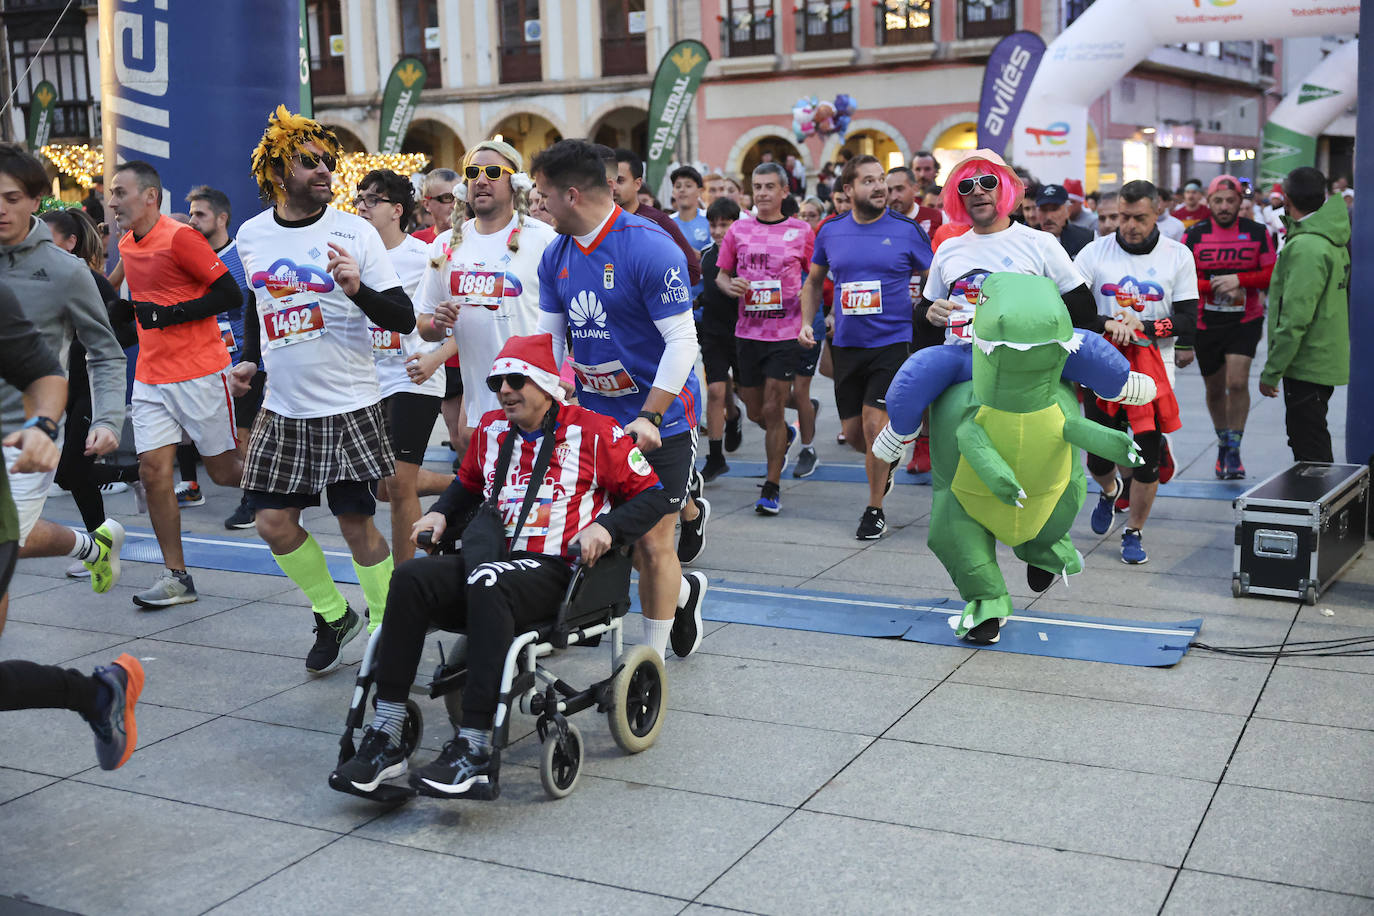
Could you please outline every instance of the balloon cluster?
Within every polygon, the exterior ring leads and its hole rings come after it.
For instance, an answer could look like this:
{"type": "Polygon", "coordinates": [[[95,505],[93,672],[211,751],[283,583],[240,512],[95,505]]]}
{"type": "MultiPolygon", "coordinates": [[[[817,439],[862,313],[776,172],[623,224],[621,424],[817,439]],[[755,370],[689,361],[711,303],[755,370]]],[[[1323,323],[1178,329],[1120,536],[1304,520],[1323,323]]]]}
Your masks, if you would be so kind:
{"type": "Polygon", "coordinates": [[[798,100],[792,109],[794,134],[797,141],[801,142],[813,136],[824,138],[836,133],[843,140],[857,106],[853,98],[846,94],[838,94],[833,101],[822,101],[814,97],[804,97],[798,100]]]}

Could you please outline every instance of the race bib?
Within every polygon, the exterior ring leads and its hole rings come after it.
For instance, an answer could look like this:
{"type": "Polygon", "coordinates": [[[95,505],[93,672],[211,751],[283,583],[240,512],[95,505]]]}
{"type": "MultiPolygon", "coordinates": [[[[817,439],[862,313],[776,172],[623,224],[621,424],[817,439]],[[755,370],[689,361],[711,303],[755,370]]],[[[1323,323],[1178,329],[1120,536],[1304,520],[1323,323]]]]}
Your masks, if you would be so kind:
{"type": "Polygon", "coordinates": [[[639,389],[620,361],[614,360],[603,364],[589,365],[573,362],[572,367],[582,387],[589,392],[606,397],[621,397],[637,393],[639,389]]]}
{"type": "Polygon", "coordinates": [[[218,322],[222,340],[228,351],[234,352],[239,349],[235,338],[231,324],[227,322],[218,322]]]}
{"type": "Polygon", "coordinates": [[[504,272],[457,270],[450,274],[450,288],[453,295],[462,299],[464,304],[485,307],[492,310],[499,309],[505,293],[504,272]]]}
{"type": "Polygon", "coordinates": [[[369,332],[371,336],[374,356],[381,357],[393,357],[403,355],[402,340],[403,335],[398,332],[369,325],[369,332]]]}
{"type": "Polygon", "coordinates": [[[947,343],[971,343],[975,307],[960,300],[953,300],[959,307],[949,313],[947,328],[947,343]]]}
{"type": "Polygon", "coordinates": [[[780,280],[751,280],[749,290],[745,297],[744,307],[746,312],[751,313],[782,311],[781,284],[780,280]]]}
{"type": "MultiPolygon", "coordinates": [[[[538,537],[548,534],[554,491],[553,485],[545,481],[539,488],[521,531],[521,536],[538,537]]],[[[512,538],[515,534],[515,527],[527,493],[527,484],[502,487],[500,508],[506,536],[512,538]]]]}
{"type": "Polygon", "coordinates": [[[846,316],[882,314],[881,287],[880,281],[872,281],[854,281],[841,284],[840,292],[840,305],[841,313],[846,316]]]}
{"type": "Polygon", "coordinates": [[[1229,296],[1224,296],[1219,298],[1210,293],[1204,307],[1208,311],[1235,313],[1245,312],[1246,306],[1246,294],[1244,289],[1239,289],[1229,296]]]}
{"type": "Polygon", "coordinates": [[[320,337],[325,333],[325,326],[319,302],[308,302],[267,313],[264,317],[268,348],[274,349],[295,344],[320,337]]]}

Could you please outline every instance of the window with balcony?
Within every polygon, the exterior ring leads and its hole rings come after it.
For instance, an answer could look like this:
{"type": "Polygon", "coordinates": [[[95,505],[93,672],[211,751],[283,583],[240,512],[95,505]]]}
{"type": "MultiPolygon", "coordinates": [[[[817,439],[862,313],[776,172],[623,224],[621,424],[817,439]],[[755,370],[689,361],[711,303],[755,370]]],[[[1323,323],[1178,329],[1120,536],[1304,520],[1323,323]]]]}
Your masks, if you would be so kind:
{"type": "Polygon", "coordinates": [[[1015,0],[960,0],[960,15],[961,37],[966,39],[1003,36],[1015,30],[1015,0]]]}
{"type": "Polygon", "coordinates": [[[341,0],[311,0],[306,7],[307,44],[311,71],[311,83],[312,93],[317,96],[340,95],[346,93],[344,64],[345,44],[342,22],[341,0]]]}
{"type": "Polygon", "coordinates": [[[602,71],[604,76],[615,76],[643,74],[647,72],[646,37],[646,0],[601,0],[602,24],[602,71]]]}
{"type": "Polygon", "coordinates": [[[802,51],[845,49],[853,46],[853,32],[852,28],[853,4],[850,0],[823,0],[823,2],[806,2],[796,13],[796,19],[798,36],[797,47],[802,51]]]}
{"type": "Polygon", "coordinates": [[[439,25],[438,0],[400,0],[401,43],[403,56],[418,58],[425,66],[428,73],[426,85],[435,86],[441,85],[440,57],[441,39],[439,25]]]}
{"type": "Polygon", "coordinates": [[[761,55],[771,55],[775,53],[774,14],[771,0],[729,0],[726,17],[722,22],[722,44],[726,49],[727,56],[738,57],[761,55]]]}
{"type": "Polygon", "coordinates": [[[24,125],[28,123],[33,91],[42,80],[49,80],[57,90],[57,99],[52,108],[51,138],[89,138],[92,133],[91,112],[93,97],[87,76],[87,51],[85,37],[85,12],[70,5],[54,27],[54,12],[62,13],[61,4],[35,2],[16,4],[9,1],[4,23],[9,44],[11,77],[14,81],[15,103],[21,108],[24,125]],[[45,42],[50,29],[53,36],[45,42]]]}
{"type": "Polygon", "coordinates": [[[884,0],[876,6],[878,42],[883,45],[894,45],[928,43],[933,41],[931,10],[931,0],[884,0]]]}
{"type": "Polygon", "coordinates": [[[497,0],[500,22],[500,78],[502,83],[536,82],[542,78],[541,57],[542,27],[539,16],[539,0],[497,0]]]}

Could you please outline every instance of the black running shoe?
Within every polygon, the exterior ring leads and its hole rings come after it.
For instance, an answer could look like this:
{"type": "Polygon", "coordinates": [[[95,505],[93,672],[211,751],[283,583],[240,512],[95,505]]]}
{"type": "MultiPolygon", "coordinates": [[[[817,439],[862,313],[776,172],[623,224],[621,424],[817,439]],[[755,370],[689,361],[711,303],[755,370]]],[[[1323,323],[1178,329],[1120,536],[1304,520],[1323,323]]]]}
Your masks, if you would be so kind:
{"type": "Polygon", "coordinates": [[[695,571],[685,575],[689,588],[689,596],[685,605],[677,609],[670,634],[671,647],[676,655],[684,658],[692,654],[699,647],[702,637],[702,607],[707,587],[707,578],[703,572],[695,571]]]}
{"type": "Polygon", "coordinates": [[[366,620],[346,605],[345,616],[333,622],[326,622],[319,613],[314,614],[316,624],[314,628],[316,639],[306,659],[306,671],[313,675],[321,675],[337,669],[341,664],[339,656],[341,648],[357,636],[365,626],[366,620]]]}
{"type": "Polygon", "coordinates": [[[869,506],[864,511],[856,532],[856,538],[862,540],[876,540],[883,536],[887,529],[884,512],[880,507],[869,506]]]}
{"type": "Polygon", "coordinates": [[[383,782],[404,775],[408,768],[406,755],[400,746],[392,744],[386,734],[369,726],[364,731],[362,739],[355,755],[335,769],[329,778],[329,784],[338,791],[373,792],[383,782]]]}
{"type": "Polygon", "coordinates": [[[1002,618],[994,617],[984,621],[971,629],[962,637],[967,642],[980,645],[991,645],[997,643],[1000,639],[1000,630],[1002,623],[1002,618]]]}
{"type": "Polygon", "coordinates": [[[793,478],[805,478],[811,476],[819,463],[818,457],[814,447],[808,446],[800,449],[795,467],[792,474],[793,478]]]}
{"type": "Polygon", "coordinates": [[[895,474],[901,460],[899,459],[889,464],[884,492],[885,498],[891,495],[895,486],[895,474]]]}
{"type": "Polygon", "coordinates": [[[703,552],[705,544],[705,532],[711,509],[710,501],[702,497],[695,497],[695,502],[699,510],[699,516],[692,522],[682,521],[677,549],[678,559],[681,564],[688,565],[695,561],[703,552]]]}
{"type": "Polygon", "coordinates": [[[727,419],[725,425],[724,440],[723,444],[725,451],[733,453],[742,445],[742,414],[737,413],[733,419],[727,419]]]}
{"type": "Polygon", "coordinates": [[[729,472],[730,467],[723,457],[717,458],[709,455],[700,473],[704,482],[711,482],[721,475],[729,472]]]}
{"type": "Polygon", "coordinates": [[[248,507],[246,496],[231,515],[224,522],[225,528],[231,530],[242,530],[254,527],[255,517],[254,511],[248,507]]]}
{"type": "Polygon", "coordinates": [[[756,502],[755,508],[757,513],[767,515],[777,515],[780,510],[780,484],[769,481],[761,485],[761,496],[756,502]]]}
{"type": "Polygon", "coordinates": [[[477,800],[495,800],[500,794],[499,783],[500,752],[494,748],[487,752],[478,752],[470,749],[467,739],[456,737],[445,744],[439,756],[432,762],[412,772],[409,778],[409,784],[421,794],[441,798],[463,798],[477,800]]]}
{"type": "Polygon", "coordinates": [[[1027,582],[1029,587],[1038,593],[1047,590],[1053,583],[1056,577],[1055,573],[1041,568],[1032,564],[1027,564],[1027,582]]]}
{"type": "Polygon", "coordinates": [[[703,496],[704,479],[698,470],[693,466],[689,469],[688,492],[689,497],[693,499],[699,499],[703,496]]]}

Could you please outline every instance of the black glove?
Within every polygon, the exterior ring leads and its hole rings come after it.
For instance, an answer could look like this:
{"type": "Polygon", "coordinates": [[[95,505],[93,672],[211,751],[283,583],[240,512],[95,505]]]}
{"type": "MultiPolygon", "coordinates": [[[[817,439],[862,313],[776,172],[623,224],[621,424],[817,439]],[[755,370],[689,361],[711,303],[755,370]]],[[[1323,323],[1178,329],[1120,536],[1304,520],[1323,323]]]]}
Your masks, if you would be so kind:
{"type": "Polygon", "coordinates": [[[112,324],[132,322],[135,317],[135,307],[132,301],[120,298],[114,300],[107,305],[107,312],[112,324]]]}
{"type": "Polygon", "coordinates": [[[171,321],[172,317],[172,308],[162,306],[149,302],[133,301],[133,305],[139,324],[145,329],[159,329],[176,322],[171,321]]]}

